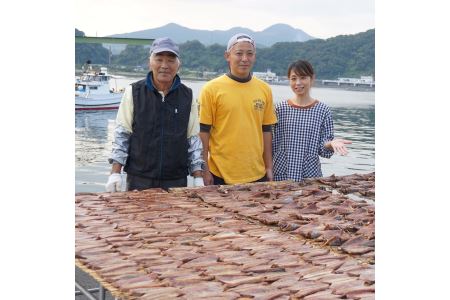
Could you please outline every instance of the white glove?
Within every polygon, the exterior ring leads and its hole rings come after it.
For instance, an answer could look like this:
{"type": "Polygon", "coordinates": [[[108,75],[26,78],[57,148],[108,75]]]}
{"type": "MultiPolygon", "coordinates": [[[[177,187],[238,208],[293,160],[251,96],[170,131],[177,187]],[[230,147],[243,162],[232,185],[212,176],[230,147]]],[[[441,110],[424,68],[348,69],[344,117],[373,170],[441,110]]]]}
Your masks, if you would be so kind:
{"type": "Polygon", "coordinates": [[[204,186],[204,182],[202,177],[194,177],[194,179],[193,183],[194,187],[199,187],[204,186]]]}
{"type": "Polygon", "coordinates": [[[119,173],[112,173],[109,177],[107,182],[105,186],[107,192],[114,192],[121,191],[123,182],[122,175],[119,173]]]}

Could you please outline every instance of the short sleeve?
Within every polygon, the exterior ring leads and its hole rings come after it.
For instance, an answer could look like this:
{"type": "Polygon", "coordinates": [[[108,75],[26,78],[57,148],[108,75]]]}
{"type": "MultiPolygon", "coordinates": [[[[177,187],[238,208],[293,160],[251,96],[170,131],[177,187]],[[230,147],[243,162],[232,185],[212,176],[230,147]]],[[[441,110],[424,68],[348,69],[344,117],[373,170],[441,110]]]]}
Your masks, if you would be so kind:
{"type": "Polygon", "coordinates": [[[212,110],[214,98],[213,100],[211,91],[207,84],[205,85],[201,91],[199,96],[200,110],[200,123],[208,125],[212,125],[214,120],[213,109],[212,110]]]}
{"type": "Polygon", "coordinates": [[[268,87],[267,98],[267,103],[265,109],[263,123],[263,125],[271,125],[276,123],[277,122],[277,118],[275,112],[275,108],[273,102],[273,96],[270,87],[268,87]]]}

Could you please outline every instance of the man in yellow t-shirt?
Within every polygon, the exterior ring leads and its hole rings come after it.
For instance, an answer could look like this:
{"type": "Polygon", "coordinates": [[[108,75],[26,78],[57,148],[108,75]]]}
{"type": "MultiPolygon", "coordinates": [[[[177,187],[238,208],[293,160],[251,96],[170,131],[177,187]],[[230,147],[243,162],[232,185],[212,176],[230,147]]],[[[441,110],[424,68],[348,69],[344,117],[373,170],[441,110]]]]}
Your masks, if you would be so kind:
{"type": "Polygon", "coordinates": [[[276,116],[274,112],[272,93],[268,84],[252,75],[251,70],[256,59],[256,50],[254,41],[248,34],[237,34],[229,40],[224,56],[229,66],[229,72],[206,83],[200,94],[200,136],[203,146],[203,157],[208,159],[204,168],[203,177],[206,185],[215,184],[233,184],[273,180],[272,164],[272,135],[271,126],[276,123],[276,116]]]}

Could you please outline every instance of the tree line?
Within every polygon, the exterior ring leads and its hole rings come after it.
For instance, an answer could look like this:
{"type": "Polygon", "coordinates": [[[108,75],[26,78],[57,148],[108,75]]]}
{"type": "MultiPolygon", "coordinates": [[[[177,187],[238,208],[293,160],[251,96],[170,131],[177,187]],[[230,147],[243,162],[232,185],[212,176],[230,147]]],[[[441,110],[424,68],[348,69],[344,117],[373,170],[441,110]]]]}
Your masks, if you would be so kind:
{"type": "MultiPolygon", "coordinates": [[[[266,48],[257,48],[257,59],[253,71],[263,72],[269,69],[279,75],[286,75],[288,65],[295,60],[303,59],[311,62],[319,79],[330,79],[340,77],[358,77],[362,75],[370,75],[375,76],[375,29],[352,35],[342,35],[327,39],[316,39],[303,42],[280,42],[266,48]]],[[[149,47],[145,46],[128,45],[119,55],[110,55],[109,50],[100,45],[94,44],[76,44],[75,64],[80,65],[89,60],[96,64],[107,64],[127,66],[133,67],[141,66],[147,69],[149,47]]],[[[195,40],[179,44],[183,70],[197,71],[201,72],[205,71],[222,73],[227,71],[227,65],[223,56],[226,46],[217,44],[206,46],[195,40]]],[[[85,35],[80,31],[76,30],[76,34],[85,35]]]]}

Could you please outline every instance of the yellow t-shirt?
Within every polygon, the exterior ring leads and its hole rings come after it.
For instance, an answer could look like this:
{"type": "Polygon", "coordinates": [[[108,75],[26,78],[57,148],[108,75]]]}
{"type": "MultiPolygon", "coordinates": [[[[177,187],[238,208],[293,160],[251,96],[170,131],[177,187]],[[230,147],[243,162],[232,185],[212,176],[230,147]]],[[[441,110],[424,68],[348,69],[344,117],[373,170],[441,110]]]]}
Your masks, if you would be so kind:
{"type": "Polygon", "coordinates": [[[244,83],[238,82],[230,78],[225,74],[206,83],[200,94],[200,123],[212,125],[210,133],[208,166],[213,174],[224,179],[226,183],[231,184],[253,182],[265,176],[265,166],[263,158],[263,140],[262,125],[276,124],[276,116],[274,112],[272,93],[268,84],[254,76],[250,81],[244,83]]]}

